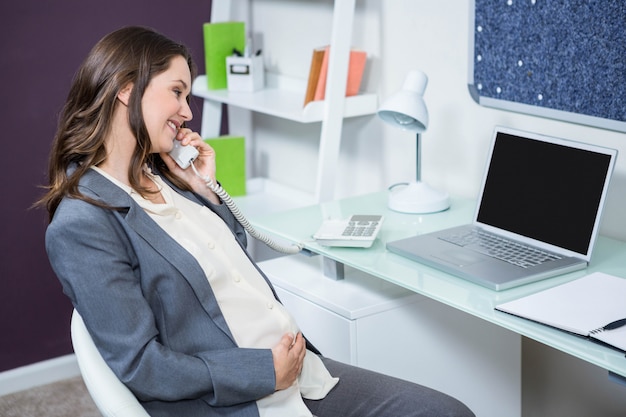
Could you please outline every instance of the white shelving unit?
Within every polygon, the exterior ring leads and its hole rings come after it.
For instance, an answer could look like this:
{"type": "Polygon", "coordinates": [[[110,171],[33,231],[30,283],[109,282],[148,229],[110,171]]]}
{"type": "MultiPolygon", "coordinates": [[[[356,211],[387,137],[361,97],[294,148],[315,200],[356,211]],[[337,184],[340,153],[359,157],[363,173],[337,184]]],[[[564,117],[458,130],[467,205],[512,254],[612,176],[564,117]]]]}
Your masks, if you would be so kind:
{"type": "MultiPolygon", "coordinates": [[[[328,201],[334,199],[334,185],[339,156],[343,118],[374,114],[377,110],[378,100],[376,94],[362,94],[351,97],[345,97],[345,93],[355,5],[355,0],[336,0],[334,3],[332,32],[327,83],[324,101],[313,102],[303,107],[307,73],[300,79],[295,79],[272,73],[265,73],[266,89],[251,93],[222,90],[208,90],[205,76],[200,76],[195,79],[192,88],[193,94],[204,99],[201,133],[203,137],[219,136],[222,108],[222,104],[269,115],[301,123],[313,123],[318,121],[321,125],[318,164],[315,194],[309,199],[303,199],[310,203],[328,201]]],[[[231,15],[231,0],[213,0],[211,22],[228,21],[231,15]]],[[[263,193],[277,187],[263,187],[263,193]]],[[[239,117],[236,125],[241,127],[242,121],[239,117]]],[[[248,134],[254,134],[250,128],[248,134]]],[[[245,199],[239,198],[239,203],[245,199]]],[[[264,48],[271,48],[270,44],[264,48]]],[[[249,8],[249,4],[243,4],[249,8]]]]}

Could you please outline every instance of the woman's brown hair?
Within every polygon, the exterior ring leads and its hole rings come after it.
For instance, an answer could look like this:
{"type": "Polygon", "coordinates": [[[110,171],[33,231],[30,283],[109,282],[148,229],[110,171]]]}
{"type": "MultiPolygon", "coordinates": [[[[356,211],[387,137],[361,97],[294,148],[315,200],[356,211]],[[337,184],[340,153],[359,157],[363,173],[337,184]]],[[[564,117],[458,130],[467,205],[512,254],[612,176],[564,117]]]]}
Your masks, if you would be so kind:
{"type": "Polygon", "coordinates": [[[67,196],[82,199],[98,205],[103,205],[81,194],[78,188],[79,179],[90,167],[101,163],[106,159],[105,139],[111,127],[111,122],[118,94],[129,83],[133,84],[128,106],[130,127],[137,141],[129,170],[129,178],[131,187],[141,193],[149,193],[139,184],[144,163],[156,164],[163,174],[184,188],[189,188],[172,176],[159,156],[150,153],[151,143],[144,121],[141,105],[143,94],[151,79],[169,68],[172,58],[180,55],[186,59],[193,79],[196,73],[191,55],[186,47],[150,29],[134,26],[120,29],[105,36],[93,48],[80,67],[75,76],[59,120],[50,155],[48,172],[49,180],[48,191],[38,203],[46,206],[51,220],[62,199],[67,196]]]}

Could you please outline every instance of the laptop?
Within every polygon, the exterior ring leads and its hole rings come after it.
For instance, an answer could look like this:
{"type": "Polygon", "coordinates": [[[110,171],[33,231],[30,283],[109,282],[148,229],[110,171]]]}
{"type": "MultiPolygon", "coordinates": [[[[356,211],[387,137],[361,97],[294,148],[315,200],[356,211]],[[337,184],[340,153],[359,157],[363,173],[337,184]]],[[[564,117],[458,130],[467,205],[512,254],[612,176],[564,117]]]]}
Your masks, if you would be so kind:
{"type": "Polygon", "coordinates": [[[568,272],[586,268],[590,260],[617,154],[617,150],[497,126],[494,130],[489,156],[472,223],[387,243],[389,251],[460,277],[493,290],[500,291],[568,272]]]}

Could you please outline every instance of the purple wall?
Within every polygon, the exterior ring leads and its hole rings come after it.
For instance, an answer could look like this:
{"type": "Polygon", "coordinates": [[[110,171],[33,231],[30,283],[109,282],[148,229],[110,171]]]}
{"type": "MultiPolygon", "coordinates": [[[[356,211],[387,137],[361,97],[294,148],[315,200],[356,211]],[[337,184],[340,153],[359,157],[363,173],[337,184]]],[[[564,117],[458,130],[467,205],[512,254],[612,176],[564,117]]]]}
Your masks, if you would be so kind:
{"type": "MultiPolygon", "coordinates": [[[[169,0],[115,0],[101,1],[67,0],[57,2],[33,0],[3,1],[0,5],[0,70],[1,96],[0,120],[4,130],[0,155],[0,172],[4,188],[0,205],[0,359],[0,372],[9,369],[67,354],[72,352],[69,330],[71,307],[49,265],[43,241],[47,220],[45,210],[28,208],[43,192],[37,187],[46,181],[47,157],[55,130],[57,117],[66,97],[73,74],[93,45],[108,32],[127,25],[142,25],[151,27],[189,46],[192,50],[200,72],[204,71],[202,24],[210,19],[210,0],[190,0],[174,2],[169,0]]],[[[201,102],[195,98],[192,105],[195,117],[190,127],[199,130],[201,117],[201,102]]]]}

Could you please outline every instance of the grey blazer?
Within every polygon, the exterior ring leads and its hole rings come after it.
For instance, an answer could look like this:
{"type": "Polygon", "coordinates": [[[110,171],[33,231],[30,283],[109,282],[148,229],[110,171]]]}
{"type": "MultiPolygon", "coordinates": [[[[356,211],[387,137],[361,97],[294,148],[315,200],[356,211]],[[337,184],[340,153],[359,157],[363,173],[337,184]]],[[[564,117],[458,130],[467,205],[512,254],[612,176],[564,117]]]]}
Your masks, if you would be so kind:
{"type": "MultiPolygon", "coordinates": [[[[158,226],[132,199],[128,194],[97,172],[89,170],[80,181],[80,192],[116,208],[108,210],[77,199],[65,198],[59,206],[46,232],[46,248],[51,264],[63,287],[64,291],[83,318],[99,350],[116,375],[130,388],[150,414],[156,416],[259,416],[255,400],[272,393],[276,384],[271,350],[238,348],[221,312],[205,274],[195,259],[158,226]]],[[[214,205],[194,193],[182,191],[172,187],[184,196],[208,207],[221,217],[231,229],[242,247],[246,245],[245,231],[224,205],[214,205]]],[[[307,345],[310,350],[317,352],[314,347],[307,345]]]]}

